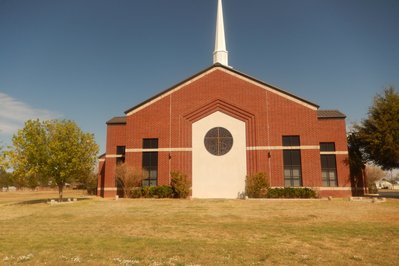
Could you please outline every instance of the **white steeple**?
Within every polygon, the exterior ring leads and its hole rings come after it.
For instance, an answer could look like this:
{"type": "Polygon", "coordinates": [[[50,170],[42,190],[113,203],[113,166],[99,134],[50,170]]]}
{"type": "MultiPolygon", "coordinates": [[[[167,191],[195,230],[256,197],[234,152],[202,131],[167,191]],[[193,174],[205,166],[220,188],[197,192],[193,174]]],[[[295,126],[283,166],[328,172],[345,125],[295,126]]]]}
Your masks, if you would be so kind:
{"type": "Polygon", "coordinates": [[[217,16],[216,27],[215,46],[215,50],[213,54],[213,62],[214,64],[219,63],[223,65],[228,66],[228,52],[226,48],[225,34],[224,27],[223,9],[222,4],[222,0],[218,0],[217,16]]]}

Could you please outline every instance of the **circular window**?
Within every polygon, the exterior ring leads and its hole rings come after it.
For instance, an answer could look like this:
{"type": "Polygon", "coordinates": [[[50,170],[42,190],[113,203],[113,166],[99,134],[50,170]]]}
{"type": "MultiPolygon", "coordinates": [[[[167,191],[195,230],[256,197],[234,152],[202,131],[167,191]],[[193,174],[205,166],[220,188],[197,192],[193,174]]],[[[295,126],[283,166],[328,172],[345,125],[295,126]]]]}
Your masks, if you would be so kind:
{"type": "Polygon", "coordinates": [[[221,156],[227,154],[231,149],[233,145],[233,138],[231,134],[227,129],[220,127],[217,127],[210,129],[205,136],[204,141],[205,148],[206,148],[208,152],[216,156],[221,156]]]}

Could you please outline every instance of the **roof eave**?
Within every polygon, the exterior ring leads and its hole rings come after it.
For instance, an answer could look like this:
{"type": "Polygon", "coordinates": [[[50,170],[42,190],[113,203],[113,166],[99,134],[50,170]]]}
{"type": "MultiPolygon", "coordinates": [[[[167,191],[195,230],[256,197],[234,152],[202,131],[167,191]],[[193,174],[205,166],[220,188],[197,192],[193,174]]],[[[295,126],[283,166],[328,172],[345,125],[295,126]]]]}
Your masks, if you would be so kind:
{"type": "Polygon", "coordinates": [[[105,123],[108,125],[126,125],[126,117],[114,117],[112,118],[105,123]]]}
{"type": "Polygon", "coordinates": [[[181,85],[198,76],[208,71],[214,67],[214,66],[218,65],[222,66],[220,63],[213,65],[199,72],[180,82],[172,86],[167,89],[160,92],[144,101],[133,107],[132,107],[124,112],[126,115],[132,111],[149,102],[150,102],[155,99],[181,85]]]}
{"type": "Polygon", "coordinates": [[[318,117],[319,120],[334,120],[332,119],[341,120],[339,119],[344,120],[346,119],[346,116],[342,116],[344,117],[318,117]]]}

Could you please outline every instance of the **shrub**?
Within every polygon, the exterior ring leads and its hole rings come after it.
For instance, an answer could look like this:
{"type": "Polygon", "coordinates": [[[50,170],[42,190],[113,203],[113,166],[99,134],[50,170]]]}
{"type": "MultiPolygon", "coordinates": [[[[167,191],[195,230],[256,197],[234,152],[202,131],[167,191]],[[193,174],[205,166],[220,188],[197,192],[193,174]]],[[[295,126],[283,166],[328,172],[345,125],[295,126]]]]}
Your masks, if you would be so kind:
{"type": "Polygon", "coordinates": [[[141,197],[146,198],[150,198],[150,187],[149,187],[145,186],[147,187],[142,187],[141,190],[141,197]]]}
{"type": "Polygon", "coordinates": [[[132,187],[130,194],[131,198],[141,198],[143,195],[142,189],[144,188],[140,187],[134,187],[133,189],[132,187]]]}
{"type": "Polygon", "coordinates": [[[123,196],[127,198],[132,197],[131,192],[133,188],[139,186],[142,181],[143,178],[141,174],[133,168],[128,165],[129,164],[123,163],[122,164],[118,164],[116,167],[115,174],[117,187],[121,189],[123,192],[123,196]]]}
{"type": "Polygon", "coordinates": [[[255,173],[257,174],[250,175],[246,177],[246,183],[245,192],[248,197],[253,198],[262,198],[266,197],[269,186],[267,179],[266,181],[266,176],[268,176],[264,173],[255,173]]]}
{"type": "Polygon", "coordinates": [[[172,198],[173,196],[173,191],[172,187],[168,186],[157,186],[153,187],[135,187],[131,189],[130,196],[133,198],[172,198]]]}
{"type": "Polygon", "coordinates": [[[94,173],[86,174],[88,175],[83,175],[80,179],[80,186],[78,186],[79,190],[81,186],[81,188],[85,188],[86,189],[88,194],[91,195],[96,195],[97,193],[97,174],[93,172],[94,173]]]}
{"type": "Polygon", "coordinates": [[[149,195],[154,198],[172,198],[173,196],[173,191],[172,187],[168,186],[158,186],[154,187],[150,187],[149,190],[149,195]]]}
{"type": "Polygon", "coordinates": [[[316,198],[316,192],[313,190],[309,188],[269,188],[267,193],[267,197],[270,198],[316,198]]]}
{"type": "Polygon", "coordinates": [[[173,191],[173,194],[175,198],[187,198],[190,193],[191,186],[191,182],[188,180],[187,175],[184,174],[178,171],[173,171],[175,172],[171,172],[171,187],[173,191]]]}

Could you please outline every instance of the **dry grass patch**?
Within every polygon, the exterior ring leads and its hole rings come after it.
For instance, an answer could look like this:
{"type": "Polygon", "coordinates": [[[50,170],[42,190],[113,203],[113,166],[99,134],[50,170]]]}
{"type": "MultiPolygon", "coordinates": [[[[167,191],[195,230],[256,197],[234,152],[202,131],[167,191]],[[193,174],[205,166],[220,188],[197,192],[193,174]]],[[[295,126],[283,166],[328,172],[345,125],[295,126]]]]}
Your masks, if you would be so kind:
{"type": "Polygon", "coordinates": [[[395,200],[377,204],[362,202],[350,202],[346,200],[323,201],[319,200],[275,201],[207,200],[121,200],[117,201],[94,198],[74,203],[51,206],[45,203],[20,204],[27,201],[50,198],[52,194],[38,193],[15,194],[0,193],[0,264],[11,265],[15,263],[59,265],[79,264],[88,265],[285,265],[397,265],[397,254],[394,250],[399,250],[399,201],[395,200]]]}

